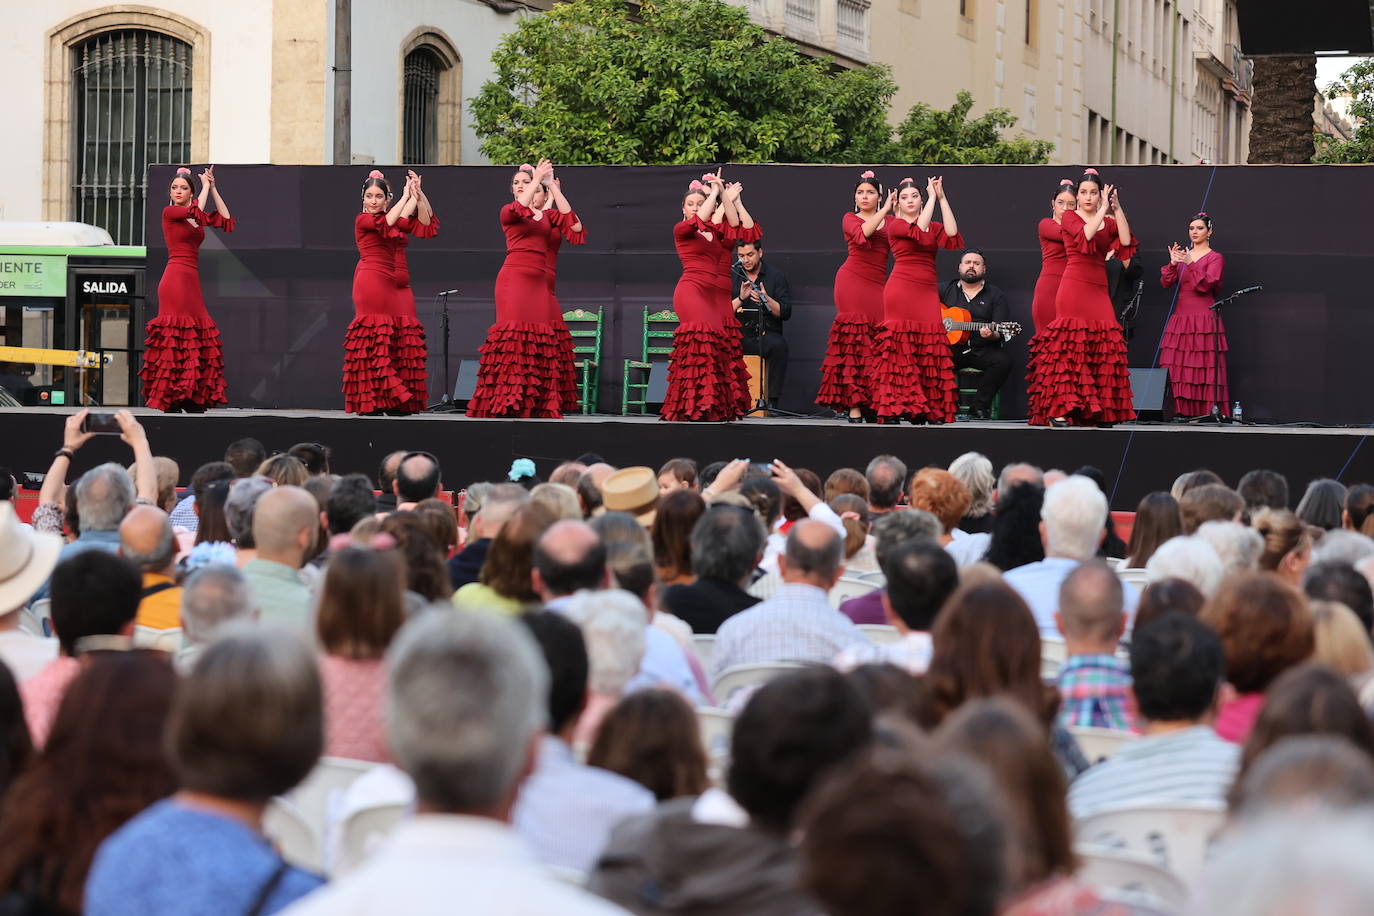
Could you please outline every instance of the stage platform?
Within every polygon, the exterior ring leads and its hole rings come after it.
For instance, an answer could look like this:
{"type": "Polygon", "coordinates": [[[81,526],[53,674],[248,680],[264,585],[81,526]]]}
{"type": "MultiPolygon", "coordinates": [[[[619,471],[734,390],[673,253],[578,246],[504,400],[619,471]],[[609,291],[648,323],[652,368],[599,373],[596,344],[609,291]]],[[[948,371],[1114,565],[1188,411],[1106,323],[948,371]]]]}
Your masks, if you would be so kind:
{"type": "MultiPolygon", "coordinates": [[[[1032,429],[1023,422],[959,422],[938,427],[851,425],[842,420],[753,418],[734,423],[666,423],[654,417],[570,416],[560,420],[470,419],[459,414],[429,413],[406,417],[357,417],[339,411],[222,409],[192,416],[134,409],[149,434],[154,453],[177,459],[185,482],[199,464],[220,458],[226,445],[240,437],[257,437],[272,452],[302,441],[322,442],[334,450],[333,470],[374,473],[382,456],[391,450],[425,449],[440,457],[447,486],[458,488],[474,480],[503,480],[513,458],[533,458],[542,478],[558,463],[591,451],[620,466],[659,465],[670,457],[688,456],[702,462],[741,457],[763,462],[776,458],[825,476],[840,466],[862,467],[877,453],[894,453],[914,469],[927,465],[945,466],[959,454],[973,449],[987,454],[996,467],[1017,459],[1070,471],[1088,464],[1103,470],[1114,510],[1133,510],[1146,492],[1168,488],[1179,473],[1207,466],[1234,486],[1245,471],[1262,466],[1287,475],[1295,504],[1310,478],[1335,477],[1346,483],[1374,481],[1374,449],[1362,450],[1371,429],[1125,423],[1111,429],[1032,429]]],[[[70,408],[0,409],[0,463],[15,471],[45,472],[62,440],[62,420],[70,408]]],[[[129,450],[114,437],[98,437],[79,452],[74,475],[102,461],[129,462],[129,450]]]]}

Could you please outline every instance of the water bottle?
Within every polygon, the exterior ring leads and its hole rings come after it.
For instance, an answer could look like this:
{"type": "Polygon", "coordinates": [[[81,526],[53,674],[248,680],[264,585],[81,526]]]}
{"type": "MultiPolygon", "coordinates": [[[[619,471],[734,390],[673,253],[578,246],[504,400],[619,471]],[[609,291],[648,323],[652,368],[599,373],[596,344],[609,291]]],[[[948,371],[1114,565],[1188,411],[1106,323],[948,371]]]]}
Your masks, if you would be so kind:
{"type": "Polygon", "coordinates": [[[1243,423],[1243,414],[1241,402],[1237,400],[1233,402],[1231,414],[1232,420],[1236,423],[1243,423]]]}

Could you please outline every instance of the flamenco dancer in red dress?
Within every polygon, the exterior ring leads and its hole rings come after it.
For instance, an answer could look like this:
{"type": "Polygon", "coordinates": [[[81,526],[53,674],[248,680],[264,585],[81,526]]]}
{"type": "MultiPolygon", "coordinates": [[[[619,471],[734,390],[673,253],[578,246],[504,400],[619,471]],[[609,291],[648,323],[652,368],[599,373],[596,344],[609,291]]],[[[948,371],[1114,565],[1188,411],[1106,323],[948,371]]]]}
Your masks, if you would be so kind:
{"type": "Polygon", "coordinates": [[[549,193],[548,183],[554,181],[552,163],[542,159],[516,193],[516,199],[501,209],[500,220],[507,242],[507,256],[495,283],[496,318],[481,349],[477,388],[467,410],[470,417],[561,418],[570,377],[570,337],[565,342],[550,319],[558,307],[550,302],[550,249],[565,227],[580,230],[580,223],[559,191],[554,200],[555,208],[545,209],[549,193]]]}
{"type": "Polygon", "coordinates": [[[1055,319],[1055,303],[1061,278],[1068,263],[1061,228],[1061,221],[1064,212],[1074,209],[1076,202],[1074,183],[1068,179],[1062,179],[1052,203],[1052,216],[1041,219],[1037,229],[1042,256],[1042,267],[1034,289],[1032,308],[1032,317],[1036,333],[1050,324],[1055,319]]]}
{"type": "Polygon", "coordinates": [[[862,423],[873,406],[869,374],[877,361],[876,344],[883,320],[883,298],[890,246],[886,228],[896,201],[896,191],[889,192],[884,200],[882,185],[870,170],[861,174],[854,191],[854,209],[842,217],[842,231],[849,254],[837,272],[834,284],[835,316],[829,336],[816,403],[847,414],[849,423],[862,423]]]}
{"type": "Polygon", "coordinates": [[[158,316],[148,323],[144,358],[141,373],[146,405],[167,412],[199,412],[226,403],[221,340],[217,327],[209,317],[200,288],[198,256],[207,225],[232,233],[235,224],[216,186],[212,165],[202,173],[199,197],[193,201],[189,168],[179,168],[169,187],[171,204],[163,209],[162,226],[169,258],[158,288],[158,316]],[[214,200],[216,211],[207,213],[204,209],[210,197],[214,200]]]}
{"type": "Polygon", "coordinates": [[[1177,415],[1191,417],[1208,415],[1214,402],[1224,417],[1230,415],[1225,354],[1228,348],[1220,313],[1210,310],[1221,289],[1224,270],[1224,256],[1211,248],[1212,220],[1206,213],[1199,213],[1190,220],[1188,230],[1191,246],[1186,251],[1176,244],[1169,246],[1170,263],[1161,268],[1161,282],[1164,288],[1179,287],[1177,302],[1165,329],[1161,347],[1160,364],[1168,370],[1177,415]]]}
{"type": "MultiPolygon", "coordinates": [[[[742,182],[723,184],[720,199],[722,203],[713,218],[713,225],[719,225],[724,218],[723,231],[716,234],[719,242],[719,268],[717,274],[717,292],[718,304],[723,316],[723,325],[727,349],[724,354],[725,365],[721,368],[731,380],[735,402],[741,415],[747,414],[754,406],[749,392],[750,376],[743,358],[743,340],[741,323],[733,305],[734,277],[734,251],[738,244],[759,242],[763,233],[746,208],[742,198],[742,182]]],[[[703,175],[703,181],[723,182],[719,175],[703,175]]]]}
{"type": "Polygon", "coordinates": [[[738,419],[749,405],[740,403],[738,377],[732,362],[732,353],[739,349],[738,331],[726,332],[729,310],[729,288],[724,289],[726,300],[722,309],[720,277],[730,248],[723,199],[728,189],[717,176],[708,176],[710,182],[692,181],[682,203],[682,219],[674,227],[674,240],[683,271],[673,295],[673,307],[679,318],[669,367],[667,391],[661,413],[662,419],[674,421],[717,421],[738,419]],[[726,335],[733,333],[733,343],[726,335]]]}
{"type": "Polygon", "coordinates": [[[354,232],[359,255],[352,291],[356,315],[346,331],[344,346],[343,388],[347,412],[369,414],[410,414],[424,409],[427,398],[427,384],[425,330],[418,318],[405,255],[408,234],[422,239],[436,236],[440,225],[422,190],[420,177],[409,171],[401,198],[388,208],[393,196],[383,173],[373,169],[363,186],[362,211],[355,218],[354,232]]]}
{"type": "Polygon", "coordinates": [[[1114,186],[1103,186],[1096,170],[1088,169],[1076,186],[1076,209],[1062,213],[1060,227],[1068,260],[1056,299],[1056,318],[1039,332],[1029,366],[1030,425],[1104,425],[1134,419],[1126,347],[1109,295],[1104,264],[1109,250],[1127,264],[1137,246],[1114,186]]]}
{"type": "MultiPolygon", "coordinates": [[[[562,243],[580,245],[586,243],[586,233],[582,223],[563,194],[560,180],[550,175],[545,185],[546,194],[545,211],[557,210],[558,230],[550,235],[545,270],[549,300],[549,321],[559,338],[561,354],[558,365],[561,375],[559,382],[560,403],[563,413],[575,412],[579,406],[573,338],[562,315],[562,310],[556,294],[557,257],[562,243]]],[[[521,189],[533,180],[533,166],[522,165],[512,181],[512,194],[518,198],[521,189]]]]}
{"type": "Polygon", "coordinates": [[[961,249],[965,246],[939,176],[928,179],[925,204],[914,180],[907,177],[898,186],[896,218],[888,220],[886,230],[896,263],[883,289],[884,319],[878,344],[873,399],[878,422],[946,423],[954,420],[957,407],[957,389],[947,334],[943,326],[934,257],[938,248],[961,249]],[[931,220],[938,201],[944,223],[931,220]]]}

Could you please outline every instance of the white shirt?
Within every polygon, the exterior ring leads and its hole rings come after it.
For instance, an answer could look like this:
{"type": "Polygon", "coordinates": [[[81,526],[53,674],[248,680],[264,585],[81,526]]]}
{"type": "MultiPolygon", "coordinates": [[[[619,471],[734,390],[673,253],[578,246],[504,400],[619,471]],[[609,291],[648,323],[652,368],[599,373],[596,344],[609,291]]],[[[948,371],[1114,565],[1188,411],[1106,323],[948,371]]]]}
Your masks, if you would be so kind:
{"type": "Polygon", "coordinates": [[[57,639],[40,637],[19,629],[0,630],[0,661],[9,667],[16,683],[24,681],[38,673],[57,657],[59,645],[57,639]]]}
{"type": "Polygon", "coordinates": [[[457,912],[499,916],[626,916],[625,911],[549,875],[531,857],[509,825],[490,819],[460,815],[425,814],[403,822],[373,858],[353,872],[305,898],[283,912],[295,916],[372,916],[386,912],[411,916],[448,916],[457,912]]]}
{"type": "Polygon", "coordinates": [[[840,652],[832,663],[839,671],[848,672],[864,665],[894,664],[914,675],[922,675],[927,672],[933,653],[933,641],[930,633],[923,631],[911,631],[895,642],[884,644],[856,644],[840,652]]]}
{"type": "Polygon", "coordinates": [[[785,583],[778,588],[772,598],[732,616],[718,630],[713,659],[713,678],[735,665],[786,662],[806,662],[829,664],[840,651],[854,644],[863,644],[869,641],[849,618],[829,604],[827,593],[818,587],[799,583],[785,583]]]}
{"type": "MultiPolygon", "coordinates": [[[[1063,581],[1073,569],[1080,565],[1080,561],[1061,557],[1048,557],[1043,560],[1026,564],[1008,571],[1004,575],[1005,583],[1017,591],[1030,607],[1042,635],[1059,638],[1061,634],[1053,617],[1058,609],[1059,594],[1063,581]]],[[[1128,620],[1127,627],[1128,632],[1133,621],[1139,597],[1138,591],[1132,584],[1122,581],[1124,608],[1128,620]]]]}
{"type": "MultiPolygon", "coordinates": [[[[758,566],[766,573],[776,572],[778,568],[778,556],[784,552],[787,536],[778,529],[787,522],[780,517],[766,541],[764,553],[758,566]]],[[[843,540],[847,533],[842,520],[826,502],[820,500],[808,511],[808,517],[826,524],[838,533],[843,540]]]]}
{"type": "Polygon", "coordinates": [[[944,549],[953,558],[960,569],[970,566],[982,560],[990,545],[991,534],[987,533],[970,534],[954,528],[950,533],[953,539],[944,549]]]}

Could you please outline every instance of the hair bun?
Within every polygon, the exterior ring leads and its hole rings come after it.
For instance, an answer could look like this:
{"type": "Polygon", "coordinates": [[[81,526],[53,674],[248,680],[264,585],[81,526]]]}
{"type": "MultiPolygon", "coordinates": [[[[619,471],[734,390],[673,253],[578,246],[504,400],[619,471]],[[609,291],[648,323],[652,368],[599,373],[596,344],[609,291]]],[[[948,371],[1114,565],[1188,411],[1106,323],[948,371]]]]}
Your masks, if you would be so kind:
{"type": "Polygon", "coordinates": [[[192,173],[188,167],[183,166],[177,168],[176,173],[177,176],[190,176],[192,173]]]}
{"type": "Polygon", "coordinates": [[[385,180],[384,174],[380,170],[374,169],[369,172],[368,178],[371,179],[381,180],[385,180]]]}
{"type": "Polygon", "coordinates": [[[1094,168],[1089,167],[1084,169],[1084,175],[1088,175],[1097,176],[1099,175],[1098,171],[1094,168]]]}

